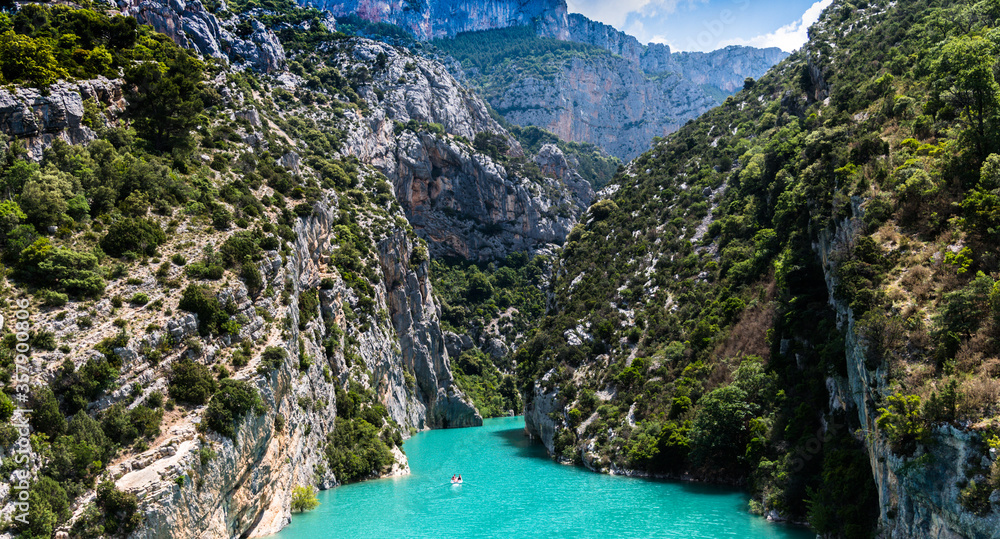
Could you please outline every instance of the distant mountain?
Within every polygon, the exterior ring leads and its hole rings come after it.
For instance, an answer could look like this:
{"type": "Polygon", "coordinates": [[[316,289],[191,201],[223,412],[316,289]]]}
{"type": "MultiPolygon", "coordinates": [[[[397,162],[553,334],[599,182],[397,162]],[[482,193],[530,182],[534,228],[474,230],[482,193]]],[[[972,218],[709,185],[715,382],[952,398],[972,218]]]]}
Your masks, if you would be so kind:
{"type": "Polygon", "coordinates": [[[654,137],[667,135],[743,88],[746,77],[757,78],[788,54],[776,48],[729,47],[708,53],[673,52],[663,44],[642,45],[635,37],[578,14],[568,14],[565,0],[495,0],[475,2],[448,0],[354,0],[326,1],[310,4],[331,11],[336,17],[356,16],[370,22],[394,24],[408,31],[418,40],[427,40],[462,64],[454,73],[467,79],[508,122],[524,126],[533,125],[549,130],[565,140],[595,144],[620,159],[632,159],[648,148],[654,137]]]}
{"type": "Polygon", "coordinates": [[[491,0],[485,1],[445,0],[308,0],[300,3],[330,11],[334,16],[339,17],[355,14],[368,21],[388,23],[404,28],[420,40],[453,37],[462,32],[476,31],[534,24],[544,35],[564,39],[568,38],[567,6],[564,0],[491,0]]]}

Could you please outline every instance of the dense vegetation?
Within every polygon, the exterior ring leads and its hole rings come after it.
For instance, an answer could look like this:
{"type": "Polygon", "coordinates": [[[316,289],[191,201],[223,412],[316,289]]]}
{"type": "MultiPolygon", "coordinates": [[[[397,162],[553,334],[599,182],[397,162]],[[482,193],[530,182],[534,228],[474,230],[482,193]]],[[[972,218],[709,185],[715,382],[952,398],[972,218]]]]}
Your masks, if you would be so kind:
{"type": "Polygon", "coordinates": [[[450,39],[439,39],[432,41],[433,45],[462,63],[464,69],[473,69],[489,77],[490,82],[485,88],[489,97],[489,88],[495,85],[506,83],[525,76],[550,78],[561,70],[565,62],[573,58],[589,58],[610,56],[611,52],[589,45],[538,36],[532,26],[518,26],[500,29],[461,33],[450,39]]]}
{"type": "MultiPolygon", "coordinates": [[[[476,342],[482,343],[497,338],[509,349],[519,345],[538,319],[544,314],[544,300],[543,286],[547,283],[548,257],[538,256],[530,259],[525,253],[514,253],[502,261],[480,264],[454,259],[431,260],[431,274],[433,287],[442,307],[441,323],[444,330],[471,337],[476,342]]],[[[493,351],[498,361],[475,346],[451,361],[459,387],[472,398],[483,417],[495,417],[521,411],[521,399],[513,378],[513,365],[504,350],[493,351]]]]}
{"type": "MultiPolygon", "coordinates": [[[[719,107],[658,144],[616,178],[617,194],[594,205],[566,241],[555,286],[557,308],[517,356],[520,385],[526,395],[558,389],[556,450],[560,457],[605,468],[611,463],[663,473],[691,472],[701,477],[744,482],[754,491],[756,507],[808,519],[819,532],[856,537],[869,535],[878,512],[868,462],[852,433],[857,419],[826,409],[826,378],[847,376],[844,337],[827,302],[828,292],[815,245],[830,239],[845,218],[856,217],[855,235],[830,254],[836,275],[835,298],[854,312],[856,331],[867,351],[866,368],[889,377],[879,407],[879,429],[899,454],[908,455],[921,444],[933,444],[932,427],[943,422],[970,425],[986,439],[996,432],[1000,385],[997,293],[1000,259],[989,245],[997,230],[996,174],[1000,144],[992,127],[1000,120],[1000,87],[995,79],[998,7],[990,2],[920,1],[894,4],[875,2],[838,2],[814,29],[808,51],[823,77],[817,78],[802,50],[719,107]],[[818,440],[822,420],[837,427],[818,440]],[[582,450],[593,440],[596,452],[582,450]]],[[[960,486],[966,508],[983,507],[990,469],[960,486]]]]}
{"type": "Polygon", "coordinates": [[[493,113],[494,118],[510,132],[518,141],[526,152],[537,153],[543,144],[554,144],[566,155],[567,159],[580,175],[592,185],[595,191],[605,187],[614,176],[622,165],[621,161],[615,157],[607,155],[603,150],[591,143],[569,142],[559,139],[556,135],[535,126],[520,127],[509,123],[498,114],[493,113]]]}
{"type": "MultiPolygon", "coordinates": [[[[233,300],[232,283],[242,282],[252,298],[270,298],[281,307],[291,304],[291,282],[266,283],[258,267],[264,256],[289,256],[297,219],[309,217],[326,190],[340,192],[332,264],[352,290],[357,303],[343,305],[347,321],[318,320],[328,326],[324,360],[343,354],[358,376],[366,375],[356,359],[359,334],[389,318],[376,310],[372,283],[378,280],[375,243],[404,225],[385,178],[358,165],[357,161],[333,157],[341,133],[301,114],[278,115],[275,110],[323,105],[328,120],[367,106],[355,91],[365,76],[312,65],[325,62],[314,54],[291,60],[292,69],[308,75],[306,88],[296,94],[262,85],[253,73],[222,73],[219,63],[199,59],[133,19],[89,9],[29,4],[9,15],[0,13],[0,71],[3,83],[44,87],[54,81],[106,76],[121,81],[128,108],[120,113],[93,99],[85,102],[84,124],[97,134],[92,142],[72,146],[57,138],[38,163],[31,161],[20,141],[4,141],[0,149],[0,249],[10,280],[2,295],[8,304],[17,298],[32,300],[32,351],[58,356],[50,384],[35,387],[31,400],[34,451],[41,456],[39,475],[32,489],[30,526],[11,528],[22,537],[48,537],[70,517],[69,507],[90,490],[97,495],[73,526],[74,537],[125,536],[142,522],[135,495],[118,492],[106,478],[109,464],[122,454],[145,452],[162,429],[202,406],[201,467],[210,462],[219,436],[237,439],[242,418],[269,412],[257,389],[292,357],[284,348],[258,346],[243,330],[250,320],[233,300]],[[277,130],[256,125],[257,148],[245,142],[255,128],[245,118],[234,119],[219,89],[250,96],[255,88],[264,95],[256,106],[277,120],[277,130]],[[163,331],[166,319],[197,313],[199,335],[178,341],[163,331]],[[148,389],[149,381],[121,382],[145,368],[157,370],[168,381],[165,393],[148,389]],[[293,174],[276,162],[294,143],[308,174],[293,174]],[[97,337],[94,346],[70,346],[76,330],[97,337]],[[57,322],[69,333],[42,331],[57,322]]],[[[339,481],[358,479],[392,462],[387,449],[401,443],[401,433],[365,389],[357,417],[345,418],[330,446],[339,450],[371,446],[372,463],[336,462],[339,481]]],[[[9,388],[13,376],[16,340],[9,323],[0,345],[0,380],[9,388]]],[[[281,33],[287,45],[344,39],[315,24],[310,31],[281,33]]],[[[280,4],[271,22],[278,26],[314,20],[316,12],[280,4]]],[[[0,393],[0,444],[8,448],[18,436],[10,421],[8,393],[0,393]]],[[[320,314],[315,287],[297,298],[303,327],[320,314]]],[[[331,381],[327,360],[320,365],[299,347],[298,370],[319,369],[331,381]]],[[[176,478],[178,487],[203,487],[197,469],[176,478]]],[[[288,323],[258,309],[269,330],[287,331],[288,323]]],[[[5,473],[13,470],[13,460],[5,460],[5,473]]],[[[285,428],[280,413],[274,429],[285,428]]]]}
{"type": "Polygon", "coordinates": [[[328,464],[340,483],[346,483],[372,477],[388,471],[394,461],[391,449],[402,445],[402,434],[397,423],[390,418],[384,406],[378,403],[372,390],[364,388],[360,383],[352,382],[347,390],[338,389],[336,395],[337,416],[335,429],[328,437],[325,452],[328,464]]]}

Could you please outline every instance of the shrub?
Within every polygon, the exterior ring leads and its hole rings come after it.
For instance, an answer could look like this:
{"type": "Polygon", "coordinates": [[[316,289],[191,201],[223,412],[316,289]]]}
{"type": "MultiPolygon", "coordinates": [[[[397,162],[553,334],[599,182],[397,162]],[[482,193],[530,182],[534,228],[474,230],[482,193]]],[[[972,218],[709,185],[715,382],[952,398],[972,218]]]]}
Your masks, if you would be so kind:
{"type": "Polygon", "coordinates": [[[138,500],[136,495],[118,490],[112,482],[106,480],[97,487],[97,505],[102,511],[105,523],[104,527],[109,534],[126,536],[137,528],[142,522],[142,516],[138,511],[138,500]]]}
{"type": "Polygon", "coordinates": [[[149,302],[149,298],[147,294],[140,292],[138,292],[130,298],[129,303],[136,306],[141,306],[145,305],[149,302]]]}
{"type": "Polygon", "coordinates": [[[157,411],[144,405],[139,405],[129,410],[123,403],[117,403],[103,412],[101,416],[101,428],[109,439],[121,446],[128,446],[141,437],[153,439],[159,434],[162,417],[162,411],[157,411]]]}
{"type": "Polygon", "coordinates": [[[218,280],[224,275],[225,268],[220,265],[207,265],[202,262],[190,263],[185,269],[185,273],[192,278],[199,279],[218,280]]]}
{"type": "Polygon", "coordinates": [[[247,262],[242,265],[240,275],[251,295],[256,295],[262,290],[264,283],[263,276],[255,264],[251,262],[247,262]]]}
{"type": "Polygon", "coordinates": [[[261,356],[261,360],[260,367],[267,372],[273,371],[281,366],[287,358],[287,353],[283,348],[277,347],[267,347],[261,356]]]}
{"type": "Polygon", "coordinates": [[[101,248],[108,254],[115,257],[120,257],[127,252],[135,252],[150,255],[154,254],[158,246],[166,242],[166,235],[157,223],[145,218],[124,218],[116,221],[109,226],[108,231],[100,243],[101,248]]]}
{"type": "Polygon", "coordinates": [[[99,263],[97,257],[91,253],[74,251],[62,248],[54,248],[47,238],[39,238],[21,252],[20,261],[17,267],[18,276],[41,286],[85,296],[98,296],[104,292],[105,282],[99,272],[99,263]]]}
{"type": "Polygon", "coordinates": [[[260,260],[262,253],[259,235],[248,231],[239,231],[227,238],[219,248],[219,252],[225,264],[229,267],[249,261],[256,261],[260,260]]]}
{"type": "Polygon", "coordinates": [[[28,525],[18,524],[15,528],[23,532],[21,536],[48,537],[52,535],[58,522],[68,519],[70,515],[70,502],[66,492],[58,482],[49,477],[43,476],[31,485],[28,494],[28,525]]]}
{"type": "Polygon", "coordinates": [[[320,503],[317,498],[315,486],[296,486],[293,490],[291,505],[291,511],[298,512],[310,511],[316,508],[320,503]]]}
{"type": "Polygon", "coordinates": [[[207,335],[219,333],[222,324],[229,320],[229,316],[223,308],[217,298],[205,287],[197,285],[190,285],[183,291],[178,307],[183,310],[198,314],[200,334],[207,335]]]}
{"type": "Polygon", "coordinates": [[[208,368],[189,359],[185,358],[173,364],[168,390],[170,397],[177,401],[197,405],[205,404],[216,390],[216,382],[208,368]]]}
{"type": "Polygon", "coordinates": [[[219,391],[213,396],[205,413],[205,426],[229,438],[235,438],[235,422],[250,412],[259,414],[265,411],[264,405],[259,396],[256,388],[248,382],[241,380],[226,379],[221,382],[219,391]]]}
{"type": "Polygon", "coordinates": [[[374,475],[391,465],[393,461],[392,453],[379,436],[379,429],[362,419],[347,420],[342,417],[336,417],[334,432],[329,435],[325,453],[331,469],[340,482],[346,483],[374,475]]]}
{"type": "Polygon", "coordinates": [[[60,307],[65,305],[68,301],[68,295],[47,289],[40,289],[35,293],[35,297],[41,301],[44,306],[49,307],[60,307]]]}
{"type": "Polygon", "coordinates": [[[877,409],[880,414],[876,422],[877,426],[887,435],[892,450],[897,454],[905,456],[911,455],[915,450],[918,443],[925,443],[929,435],[925,420],[920,413],[921,398],[916,395],[905,396],[896,394],[888,397],[888,406],[877,409]]]}

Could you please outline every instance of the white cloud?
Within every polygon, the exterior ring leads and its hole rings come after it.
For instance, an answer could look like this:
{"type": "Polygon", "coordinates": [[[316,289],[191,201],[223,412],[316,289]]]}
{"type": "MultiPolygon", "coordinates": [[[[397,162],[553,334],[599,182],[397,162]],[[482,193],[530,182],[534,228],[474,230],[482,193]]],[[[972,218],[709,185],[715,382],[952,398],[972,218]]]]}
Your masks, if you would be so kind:
{"type": "Polygon", "coordinates": [[[669,15],[675,12],[679,6],[686,5],[692,6],[702,3],[706,3],[710,0],[567,0],[568,11],[572,13],[580,13],[591,19],[611,25],[620,30],[626,31],[630,20],[649,19],[669,15]]]}
{"type": "Polygon", "coordinates": [[[609,24],[619,29],[623,28],[630,13],[637,12],[656,0],[618,0],[611,2],[604,0],[567,0],[568,11],[572,13],[580,13],[591,19],[609,24]]]}
{"type": "Polygon", "coordinates": [[[777,47],[787,52],[792,52],[808,41],[807,29],[818,20],[823,10],[831,4],[834,0],[819,0],[809,7],[800,19],[769,33],[756,36],[748,39],[736,38],[723,41],[718,44],[719,48],[731,45],[744,45],[764,48],[769,47],[777,47]]]}
{"type": "Polygon", "coordinates": [[[661,44],[666,45],[673,51],[681,50],[676,44],[665,36],[658,34],[649,39],[648,43],[653,44],[661,44]]]}

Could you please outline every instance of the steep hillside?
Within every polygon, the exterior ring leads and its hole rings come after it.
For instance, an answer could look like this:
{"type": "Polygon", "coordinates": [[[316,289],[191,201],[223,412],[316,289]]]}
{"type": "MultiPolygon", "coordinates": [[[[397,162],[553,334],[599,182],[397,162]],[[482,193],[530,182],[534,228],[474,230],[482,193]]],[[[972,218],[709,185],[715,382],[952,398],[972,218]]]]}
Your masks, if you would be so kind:
{"type": "Polygon", "coordinates": [[[891,537],[998,537],[1000,390],[997,290],[1000,268],[994,247],[1000,87],[995,79],[1000,10],[991,2],[838,2],[826,10],[808,45],[744,90],[643,154],[608,186],[568,238],[556,266],[552,304],[541,328],[516,355],[529,432],[540,437],[555,457],[606,472],[668,475],[743,483],[754,492],[753,508],[775,518],[807,519],[819,533],[863,537],[876,529],[891,537]]]}
{"type": "Polygon", "coordinates": [[[17,53],[0,57],[0,126],[5,136],[0,164],[4,314],[9,316],[0,348],[0,455],[9,478],[29,480],[30,511],[24,515],[15,489],[0,489],[1,511],[9,525],[0,537],[49,537],[59,528],[74,536],[189,537],[256,536],[275,532],[287,523],[293,492],[408,471],[401,441],[417,429],[479,425],[482,417],[457,381],[430,273],[431,256],[441,252],[473,259],[552,249],[571,228],[594,194],[553,143],[527,153],[489,114],[485,104],[450,78],[443,66],[382,43],[336,34],[291,2],[270,4],[268,11],[236,3],[227,8],[147,3],[122,8],[171,33],[163,34],[109,9],[29,5],[0,20],[4,46],[14,44],[34,62],[28,70],[17,53]],[[273,36],[273,66],[232,52],[226,34],[273,36]],[[206,26],[227,43],[216,57],[206,26]],[[14,458],[29,442],[33,454],[25,462],[14,458]],[[19,308],[27,319],[27,331],[12,318],[19,308]],[[15,410],[14,400],[34,413],[15,410]]]}
{"type": "Polygon", "coordinates": [[[568,35],[567,10],[565,0],[430,0],[322,0],[318,2],[301,2],[331,12],[336,18],[355,14],[368,21],[386,23],[401,27],[420,40],[428,40],[445,37],[453,37],[459,33],[523,25],[537,25],[547,35],[563,39],[568,35]]]}
{"type": "Polygon", "coordinates": [[[632,159],[648,148],[654,137],[664,136],[719,103],[720,99],[743,87],[746,77],[758,77],[788,54],[774,48],[730,47],[709,53],[672,53],[667,45],[641,45],[634,37],[575,13],[568,15],[565,0],[461,2],[423,0],[416,2],[325,2],[320,6],[331,10],[351,30],[423,51],[448,64],[448,54],[462,65],[453,74],[467,79],[507,121],[518,125],[541,127],[568,141],[593,144],[621,159],[632,159]],[[430,40],[444,54],[438,55],[387,26],[395,25],[418,40],[430,40]]]}

